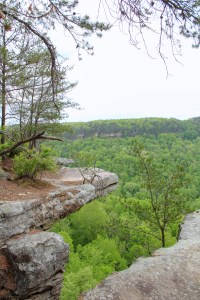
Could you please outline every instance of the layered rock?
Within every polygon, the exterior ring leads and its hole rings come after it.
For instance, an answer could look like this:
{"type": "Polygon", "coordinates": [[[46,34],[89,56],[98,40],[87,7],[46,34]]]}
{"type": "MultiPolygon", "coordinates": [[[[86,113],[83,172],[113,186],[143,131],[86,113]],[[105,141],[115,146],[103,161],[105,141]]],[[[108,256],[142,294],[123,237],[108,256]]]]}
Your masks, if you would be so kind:
{"type": "Polygon", "coordinates": [[[179,239],[176,245],[168,248],[162,248],[154,252],[153,256],[148,258],[141,258],[128,269],[111,275],[95,288],[81,297],[82,300],[156,300],[200,300],[200,217],[200,213],[198,212],[187,215],[181,227],[179,239]]]}
{"type": "Polygon", "coordinates": [[[59,297],[62,278],[62,274],[64,270],[64,262],[67,262],[69,251],[69,247],[64,243],[62,238],[58,234],[43,232],[39,232],[38,234],[26,235],[17,239],[12,239],[6,243],[6,247],[4,249],[4,254],[9,260],[14,278],[14,280],[16,287],[13,293],[19,299],[23,299],[41,292],[43,293],[42,299],[45,299],[44,295],[50,295],[46,299],[55,299],[59,297]]]}
{"type": "Polygon", "coordinates": [[[62,167],[57,178],[45,178],[55,186],[54,190],[44,197],[27,200],[20,200],[20,197],[14,201],[0,201],[0,299],[8,299],[55,300],[59,298],[64,266],[68,259],[69,249],[60,236],[54,233],[40,231],[50,228],[55,221],[68,215],[78,210],[84,205],[99,196],[115,188],[118,181],[117,175],[102,170],[82,169],[71,169],[62,167]]]}

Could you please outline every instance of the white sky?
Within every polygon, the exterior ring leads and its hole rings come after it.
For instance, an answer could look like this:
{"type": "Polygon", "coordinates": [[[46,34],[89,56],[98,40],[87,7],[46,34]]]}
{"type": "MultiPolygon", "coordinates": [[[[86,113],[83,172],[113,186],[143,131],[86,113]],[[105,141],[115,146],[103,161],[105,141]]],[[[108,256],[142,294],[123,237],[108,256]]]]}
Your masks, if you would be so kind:
{"type": "MultiPolygon", "coordinates": [[[[104,34],[102,39],[93,39],[95,55],[91,56],[83,55],[83,60],[79,62],[75,46],[69,46],[69,39],[64,40],[57,36],[58,50],[64,53],[68,53],[68,65],[74,65],[74,69],[68,74],[68,78],[72,81],[79,81],[78,85],[68,96],[78,103],[84,109],[80,111],[74,110],[68,110],[69,116],[68,121],[84,121],[101,119],[155,117],[173,117],[181,119],[186,119],[191,117],[200,116],[199,76],[200,68],[200,50],[192,49],[190,41],[183,39],[182,57],[178,60],[182,61],[182,65],[171,59],[167,60],[168,67],[170,75],[166,80],[166,72],[164,64],[160,58],[153,59],[148,56],[142,44],[140,50],[130,45],[128,36],[121,32],[118,27],[104,34]]],[[[83,11],[92,14],[97,15],[97,9],[99,0],[79,0],[84,6],[83,11]]]]}

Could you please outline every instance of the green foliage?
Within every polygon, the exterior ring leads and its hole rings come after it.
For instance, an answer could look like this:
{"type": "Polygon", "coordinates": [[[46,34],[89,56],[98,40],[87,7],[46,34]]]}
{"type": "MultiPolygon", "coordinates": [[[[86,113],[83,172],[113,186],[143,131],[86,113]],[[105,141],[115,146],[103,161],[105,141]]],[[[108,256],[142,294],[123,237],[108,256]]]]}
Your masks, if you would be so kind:
{"type": "Polygon", "coordinates": [[[78,244],[83,245],[87,244],[88,243],[97,238],[97,235],[103,232],[106,225],[109,219],[109,217],[106,212],[102,203],[94,201],[94,202],[88,204],[82,209],[75,214],[74,213],[71,217],[70,215],[70,221],[71,235],[74,241],[74,245],[77,246],[78,244]]]}
{"type": "Polygon", "coordinates": [[[96,158],[95,153],[88,152],[82,151],[77,151],[72,154],[72,157],[75,162],[75,165],[79,167],[93,167],[95,169],[96,162],[96,158]]]}
{"type": "Polygon", "coordinates": [[[106,136],[112,138],[127,137],[144,136],[149,138],[151,136],[158,138],[158,136],[162,137],[164,142],[170,147],[175,140],[177,136],[187,140],[193,140],[200,135],[200,118],[195,118],[191,119],[182,121],[174,118],[169,119],[163,118],[143,118],[139,119],[130,119],[108,120],[102,120],[92,121],[84,123],[79,122],[75,123],[71,123],[73,133],[66,133],[65,136],[72,139],[80,137],[84,138],[95,137],[102,138],[106,136]]]}
{"type": "MultiPolygon", "coordinates": [[[[43,43],[47,48],[52,57],[52,65],[54,62],[57,66],[57,54],[55,50],[55,46],[50,42],[49,31],[54,30],[58,26],[68,31],[78,49],[85,49],[88,53],[93,53],[93,47],[90,46],[88,42],[88,37],[95,33],[98,37],[102,32],[102,31],[110,29],[109,25],[99,21],[93,22],[90,20],[89,16],[85,15],[81,16],[80,13],[76,13],[78,10],[78,0],[70,1],[59,1],[52,4],[50,0],[41,0],[39,7],[36,2],[32,0],[28,2],[28,7],[24,5],[24,1],[21,0],[15,1],[10,0],[5,3],[1,3],[0,9],[4,11],[9,21],[7,28],[8,30],[12,25],[12,29],[20,26],[22,32],[27,34],[27,30],[34,32],[34,39],[38,39],[42,36],[43,43]],[[13,10],[16,13],[13,15],[13,10]]],[[[37,60],[37,56],[34,56],[31,61],[37,60]]]]}
{"type": "Polygon", "coordinates": [[[37,174],[42,172],[45,171],[55,171],[56,169],[56,163],[52,157],[52,152],[50,148],[44,147],[39,151],[33,150],[27,150],[26,152],[22,152],[18,155],[15,156],[13,161],[14,163],[13,169],[18,179],[19,178],[26,177],[34,179],[37,175],[37,174]]]}
{"type": "Polygon", "coordinates": [[[127,264],[125,259],[121,257],[116,243],[114,240],[98,236],[93,242],[88,244],[84,246],[78,245],[76,253],[70,250],[70,260],[66,267],[66,271],[65,273],[62,292],[61,299],[65,299],[76,300],[80,293],[95,286],[99,281],[103,279],[111,273],[116,270],[120,270],[126,268],[127,264]]]}
{"type": "Polygon", "coordinates": [[[93,287],[97,284],[97,281],[95,280],[93,272],[92,267],[87,266],[80,269],[75,273],[71,273],[65,272],[64,277],[63,286],[60,298],[60,300],[64,300],[68,299],[73,300],[77,300],[80,293],[89,289],[93,287]]]}
{"type": "Polygon", "coordinates": [[[200,137],[189,136],[188,129],[195,128],[197,135],[199,136],[199,120],[178,121],[174,119],[167,120],[153,119],[98,121],[71,125],[72,129],[78,126],[81,132],[86,136],[92,133],[93,136],[52,144],[54,148],[61,156],[71,158],[76,152],[80,166],[89,166],[95,159],[95,166],[117,173],[119,177],[119,188],[111,194],[84,206],[81,210],[56,224],[53,228],[56,232],[61,233],[72,249],[69,263],[66,267],[65,277],[62,294],[63,299],[77,299],[79,294],[87,288],[91,288],[110,273],[118,271],[131,265],[138,257],[151,255],[154,250],[162,246],[162,237],[160,225],[165,225],[165,246],[171,246],[176,242],[179,226],[184,216],[185,212],[199,209],[200,205],[200,137]],[[139,158],[135,148],[133,152],[133,137],[128,136],[132,132],[137,132],[138,146],[143,144],[143,148],[137,148],[142,157],[139,158]],[[117,133],[121,125],[120,132],[124,132],[124,137],[117,136],[113,137],[103,135],[113,132],[117,133]],[[79,280],[83,269],[89,277],[79,280]],[[155,211],[152,210],[152,200],[155,205],[155,211]],[[148,178],[145,168],[149,171],[150,178],[148,178]],[[154,193],[152,199],[150,191],[154,193]],[[98,132],[99,136],[93,137],[98,132]],[[163,219],[165,214],[168,219],[163,219]],[[156,198],[158,202],[156,207],[156,198]]]}
{"type": "Polygon", "coordinates": [[[7,142],[3,144],[0,144],[0,152],[12,146],[12,142],[7,142]]]}
{"type": "MultiPolygon", "coordinates": [[[[186,207],[187,200],[181,189],[184,185],[185,188],[189,181],[186,178],[186,173],[183,165],[178,165],[174,162],[168,165],[165,161],[160,162],[159,158],[155,159],[155,157],[147,152],[142,144],[136,140],[133,142],[133,152],[137,155],[141,177],[143,183],[143,187],[148,191],[148,199],[145,201],[137,201],[133,208],[139,217],[139,219],[146,221],[153,232],[158,228],[160,231],[160,237],[158,237],[162,242],[162,246],[165,247],[166,243],[166,236],[165,236],[167,228],[171,223],[175,222],[181,218],[187,210],[186,207]],[[170,170],[172,165],[175,170],[170,170]]],[[[169,162],[169,158],[167,158],[167,162],[169,162]]]]}
{"type": "MultiPolygon", "coordinates": [[[[6,150],[10,148],[12,148],[15,143],[14,142],[10,140],[6,140],[6,142],[1,144],[0,145],[0,153],[1,153],[6,150]]],[[[22,148],[21,147],[17,147],[15,148],[8,153],[7,152],[7,156],[11,157],[15,157],[14,156],[19,154],[22,150],[22,148]]]]}

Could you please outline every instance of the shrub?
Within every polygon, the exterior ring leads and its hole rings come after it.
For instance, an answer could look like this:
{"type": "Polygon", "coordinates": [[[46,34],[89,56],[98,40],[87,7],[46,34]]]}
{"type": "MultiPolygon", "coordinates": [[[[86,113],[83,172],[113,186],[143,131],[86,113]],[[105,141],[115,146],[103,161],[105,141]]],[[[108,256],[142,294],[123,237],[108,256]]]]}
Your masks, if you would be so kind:
{"type": "Polygon", "coordinates": [[[26,152],[22,152],[14,157],[14,163],[13,168],[15,173],[18,179],[19,178],[26,177],[34,179],[37,175],[39,173],[41,173],[46,170],[47,171],[55,171],[56,169],[56,163],[54,159],[51,150],[48,148],[44,147],[38,151],[34,150],[27,150],[26,152]]]}

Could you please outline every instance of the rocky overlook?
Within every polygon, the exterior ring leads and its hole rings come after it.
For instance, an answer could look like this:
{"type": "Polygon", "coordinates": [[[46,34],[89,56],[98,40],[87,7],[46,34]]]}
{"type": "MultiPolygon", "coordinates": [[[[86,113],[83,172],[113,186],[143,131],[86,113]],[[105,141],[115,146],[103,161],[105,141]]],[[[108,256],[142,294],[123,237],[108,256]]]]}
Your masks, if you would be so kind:
{"type": "Polygon", "coordinates": [[[79,299],[84,300],[148,300],[200,300],[200,216],[200,212],[198,212],[187,215],[182,225],[178,242],[174,246],[167,248],[162,248],[154,252],[153,257],[141,258],[128,269],[111,275],[107,278],[95,288],[84,295],[79,299]]]}
{"type": "Polygon", "coordinates": [[[69,251],[68,246],[59,235],[49,232],[45,232],[55,221],[68,215],[78,210],[84,205],[101,195],[106,193],[114,189],[118,182],[118,178],[115,174],[98,169],[94,170],[90,169],[82,169],[61,167],[55,176],[47,177],[43,176],[43,180],[53,185],[50,191],[40,194],[16,193],[15,199],[10,200],[1,198],[0,203],[0,299],[55,300],[59,298],[63,275],[64,266],[68,259],[69,251]]]}
{"type": "MultiPolygon", "coordinates": [[[[54,222],[78,210],[84,205],[101,195],[115,189],[119,179],[115,174],[98,169],[82,169],[61,167],[56,175],[43,174],[42,181],[51,185],[40,193],[24,189],[23,193],[16,188],[15,196],[5,192],[1,186],[0,217],[0,299],[49,300],[55,300],[59,299],[65,265],[68,260],[70,248],[57,233],[46,232],[54,222]]],[[[200,299],[200,239],[200,211],[187,215],[181,227],[179,239],[176,245],[168,248],[162,248],[154,252],[151,257],[138,259],[129,269],[112,274],[95,288],[81,296],[80,300],[141,300],[145,299],[157,300],[195,300],[200,299]]]]}

